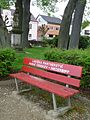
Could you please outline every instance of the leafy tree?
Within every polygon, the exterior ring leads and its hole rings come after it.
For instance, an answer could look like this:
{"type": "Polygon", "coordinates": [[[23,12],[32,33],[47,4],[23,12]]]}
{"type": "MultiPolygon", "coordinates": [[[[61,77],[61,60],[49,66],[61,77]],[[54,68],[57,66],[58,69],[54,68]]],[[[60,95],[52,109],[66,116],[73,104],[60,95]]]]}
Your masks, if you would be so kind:
{"type": "MultiPolygon", "coordinates": [[[[69,0],[69,1],[65,9],[61,24],[60,32],[59,34],[58,47],[64,49],[68,49],[68,45],[70,49],[75,48],[77,48],[78,47],[80,32],[82,20],[83,15],[85,6],[86,4],[86,0],[69,0]],[[69,41],[69,36],[70,26],[72,22],[73,20],[72,32],[71,33],[70,44],[69,41]],[[74,20],[72,19],[73,13],[74,15],[74,20]],[[74,36],[76,35],[77,37],[74,36]],[[75,31],[75,35],[74,33],[75,31]]],[[[43,4],[40,5],[45,5],[46,7],[47,3],[50,5],[49,3],[52,1],[52,3],[56,2],[57,1],[48,0],[50,1],[44,0],[45,1],[43,2],[43,0],[40,0],[40,2],[44,3],[43,4]]]]}
{"type": "Polygon", "coordinates": [[[9,8],[9,0],[1,0],[0,2],[0,6],[5,9],[9,8]]]}
{"type": "Polygon", "coordinates": [[[13,5],[15,2],[15,0],[0,0],[0,7],[4,9],[9,9],[10,5],[13,5]]]}
{"type": "Polygon", "coordinates": [[[48,29],[49,29],[47,25],[43,24],[42,26],[38,27],[38,33],[39,35],[42,39],[43,41],[45,37],[46,32],[47,34],[48,29]]]}
{"type": "Polygon", "coordinates": [[[82,29],[83,29],[89,25],[90,23],[90,21],[86,20],[82,23],[82,29]]]}
{"type": "Polygon", "coordinates": [[[55,6],[58,1],[59,0],[37,0],[37,6],[38,6],[43,10],[49,14],[51,11],[54,12],[56,11],[56,7],[55,6]]]}

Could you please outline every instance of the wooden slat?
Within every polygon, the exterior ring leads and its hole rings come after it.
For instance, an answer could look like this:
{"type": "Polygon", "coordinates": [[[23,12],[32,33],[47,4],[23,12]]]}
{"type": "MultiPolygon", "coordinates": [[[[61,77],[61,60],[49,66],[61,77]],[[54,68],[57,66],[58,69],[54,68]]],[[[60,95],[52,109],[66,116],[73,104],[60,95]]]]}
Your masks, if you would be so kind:
{"type": "Polygon", "coordinates": [[[47,61],[45,60],[41,60],[30,58],[24,58],[24,64],[31,66],[34,66],[48,70],[54,71],[59,73],[66,74],[72,76],[81,77],[82,75],[82,67],[80,66],[71,65],[67,64],[60,63],[47,61]]]}
{"type": "Polygon", "coordinates": [[[61,85],[57,84],[44,80],[43,79],[34,77],[30,75],[24,74],[26,73],[20,72],[22,73],[10,74],[10,76],[18,79],[22,81],[26,82],[30,84],[38,87],[45,90],[58,95],[62,97],[67,98],[74,95],[75,94],[79,92],[78,90],[70,89],[72,88],[67,88],[61,85]]]}
{"type": "Polygon", "coordinates": [[[78,87],[80,87],[80,80],[73,78],[69,78],[65,76],[56,74],[49,72],[41,70],[35,68],[31,68],[30,66],[30,68],[26,66],[23,66],[22,69],[22,71],[31,73],[32,74],[37,75],[42,77],[51,79],[57,81],[67,84],[78,87]]]}

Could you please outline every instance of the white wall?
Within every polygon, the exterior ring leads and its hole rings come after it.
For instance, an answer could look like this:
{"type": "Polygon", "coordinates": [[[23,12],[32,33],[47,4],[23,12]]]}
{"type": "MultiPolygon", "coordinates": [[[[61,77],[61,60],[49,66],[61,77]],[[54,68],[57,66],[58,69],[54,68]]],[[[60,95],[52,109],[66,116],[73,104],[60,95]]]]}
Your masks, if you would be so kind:
{"type": "Polygon", "coordinates": [[[82,30],[81,31],[81,35],[86,36],[90,36],[90,25],[88,26],[82,30]],[[88,33],[87,35],[85,32],[86,30],[88,33]]]}
{"type": "Polygon", "coordinates": [[[31,20],[29,24],[32,24],[32,29],[29,29],[28,41],[29,40],[37,40],[37,22],[32,21],[31,20]],[[31,33],[31,37],[29,36],[31,33]]]}

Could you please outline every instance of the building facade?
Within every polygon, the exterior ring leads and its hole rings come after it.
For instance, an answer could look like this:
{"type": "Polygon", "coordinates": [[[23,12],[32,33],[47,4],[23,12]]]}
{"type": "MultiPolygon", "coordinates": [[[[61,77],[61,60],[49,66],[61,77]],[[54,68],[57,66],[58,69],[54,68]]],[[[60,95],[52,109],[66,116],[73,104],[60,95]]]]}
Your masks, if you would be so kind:
{"type": "Polygon", "coordinates": [[[82,31],[81,29],[81,35],[84,36],[89,36],[90,38],[90,23],[89,26],[85,27],[82,31]]]}
{"type": "Polygon", "coordinates": [[[33,40],[37,41],[37,27],[38,23],[36,19],[35,19],[33,15],[31,15],[31,19],[29,25],[29,29],[28,40],[31,41],[29,40],[33,40]]]}
{"type": "Polygon", "coordinates": [[[47,30],[45,34],[45,36],[46,38],[51,39],[58,35],[59,35],[60,26],[61,20],[61,19],[54,17],[47,16],[43,15],[38,15],[37,19],[38,23],[38,28],[37,35],[38,33],[38,38],[40,41],[40,37],[42,34],[43,31],[44,33],[44,30],[42,30],[47,28],[47,30]],[[39,29],[41,26],[41,29],[44,25],[46,27],[42,29],[40,32],[40,29],[39,29]],[[41,34],[40,33],[41,31],[41,34]]]}

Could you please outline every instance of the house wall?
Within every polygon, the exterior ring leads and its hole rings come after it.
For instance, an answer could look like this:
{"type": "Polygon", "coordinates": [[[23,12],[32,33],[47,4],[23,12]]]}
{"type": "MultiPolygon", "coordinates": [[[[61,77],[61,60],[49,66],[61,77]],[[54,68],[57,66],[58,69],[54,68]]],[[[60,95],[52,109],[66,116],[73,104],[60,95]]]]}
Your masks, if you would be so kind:
{"type": "Polygon", "coordinates": [[[51,24],[47,24],[47,25],[49,29],[46,34],[47,37],[49,37],[49,35],[53,35],[54,38],[56,35],[59,35],[60,25],[51,24]]]}
{"type": "Polygon", "coordinates": [[[90,25],[88,26],[82,30],[81,31],[81,35],[84,36],[89,36],[90,38],[90,25]]]}
{"type": "Polygon", "coordinates": [[[30,27],[29,31],[28,40],[36,40],[37,42],[37,22],[31,21],[30,20],[29,27],[30,27]]]}
{"type": "MultiPolygon", "coordinates": [[[[48,30],[46,34],[44,35],[48,38],[52,38],[58,35],[59,35],[60,25],[52,24],[48,24],[47,21],[46,21],[40,16],[39,15],[37,19],[38,23],[38,26],[41,26],[45,24],[49,29],[48,30]]],[[[40,32],[38,32],[38,38],[40,41],[40,32]]]]}

